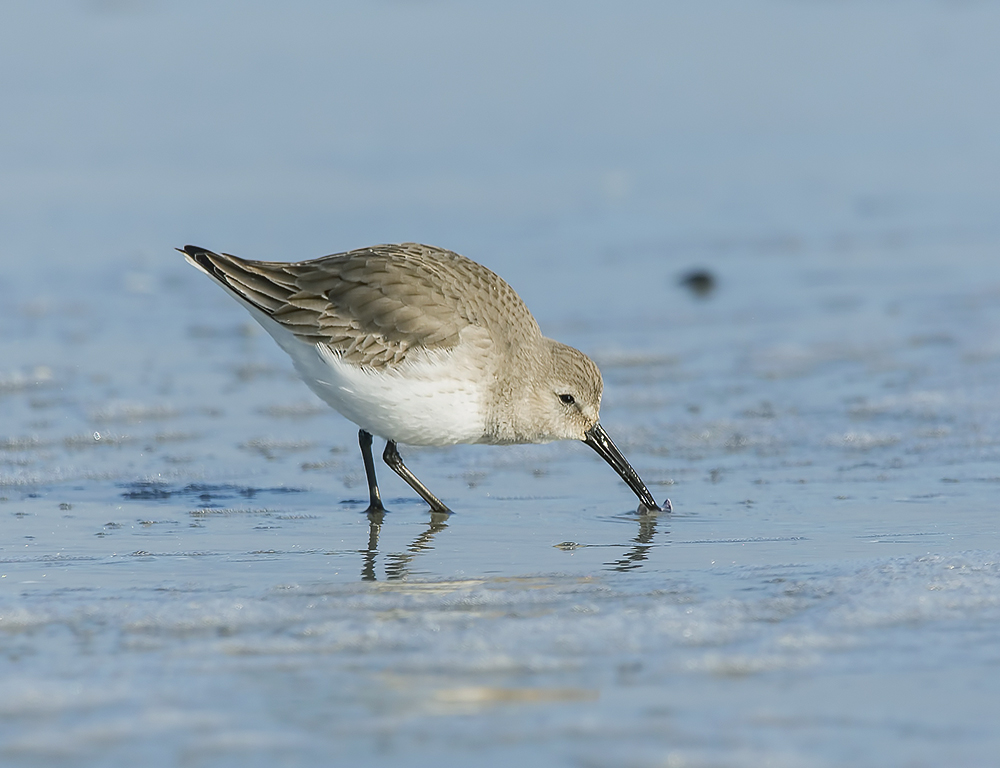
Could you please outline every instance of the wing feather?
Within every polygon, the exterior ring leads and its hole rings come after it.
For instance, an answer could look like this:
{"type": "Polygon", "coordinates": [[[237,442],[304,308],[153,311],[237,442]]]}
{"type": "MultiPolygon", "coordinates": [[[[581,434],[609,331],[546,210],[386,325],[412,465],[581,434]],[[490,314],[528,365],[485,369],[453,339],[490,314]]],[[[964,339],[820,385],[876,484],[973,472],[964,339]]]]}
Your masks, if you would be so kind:
{"type": "Polygon", "coordinates": [[[449,350],[459,343],[464,328],[480,326],[495,345],[518,345],[521,336],[540,335],[536,322],[515,292],[492,271],[451,251],[410,243],[381,245],[295,263],[252,261],[187,245],[183,250],[189,261],[210,275],[235,295],[257,307],[305,342],[323,344],[348,362],[379,369],[398,364],[418,350],[449,350]]]}

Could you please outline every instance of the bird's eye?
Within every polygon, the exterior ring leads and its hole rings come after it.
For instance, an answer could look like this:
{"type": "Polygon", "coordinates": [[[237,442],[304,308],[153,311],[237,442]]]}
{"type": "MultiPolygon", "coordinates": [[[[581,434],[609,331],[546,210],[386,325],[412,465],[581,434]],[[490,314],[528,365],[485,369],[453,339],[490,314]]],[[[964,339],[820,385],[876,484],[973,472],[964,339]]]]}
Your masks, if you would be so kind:
{"type": "Polygon", "coordinates": [[[571,405],[575,403],[575,398],[570,394],[560,394],[559,397],[562,403],[567,405],[571,405]]]}

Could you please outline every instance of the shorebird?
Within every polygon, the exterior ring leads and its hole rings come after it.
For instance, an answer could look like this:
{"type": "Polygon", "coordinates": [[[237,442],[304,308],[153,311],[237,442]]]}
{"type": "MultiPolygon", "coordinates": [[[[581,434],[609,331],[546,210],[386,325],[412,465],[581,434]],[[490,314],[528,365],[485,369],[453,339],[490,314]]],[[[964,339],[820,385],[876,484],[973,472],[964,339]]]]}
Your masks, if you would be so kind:
{"type": "Polygon", "coordinates": [[[387,440],[382,460],[425,500],[435,514],[451,512],[403,463],[396,443],[433,447],[469,443],[508,445],[571,439],[584,441],[614,468],[640,501],[640,511],[661,511],[648,489],[598,421],[603,382],[597,365],[580,351],[543,336],[533,316],[515,291],[493,271],[456,253],[427,245],[407,243],[374,246],[295,263],[247,260],[189,245],[180,250],[188,262],[214,279],[253,316],[291,358],[300,377],[323,400],[359,427],[359,441],[369,488],[369,513],[384,511],[372,456],[373,434],[387,440]]]}

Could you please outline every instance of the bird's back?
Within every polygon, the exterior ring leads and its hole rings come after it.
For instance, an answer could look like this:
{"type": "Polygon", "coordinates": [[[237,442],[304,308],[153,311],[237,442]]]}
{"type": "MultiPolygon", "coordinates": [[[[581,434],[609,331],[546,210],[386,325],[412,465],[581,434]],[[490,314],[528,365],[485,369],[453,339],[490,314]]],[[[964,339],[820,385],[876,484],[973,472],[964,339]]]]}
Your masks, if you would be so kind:
{"type": "Polygon", "coordinates": [[[380,245],[295,263],[246,260],[187,245],[183,250],[190,262],[210,275],[235,295],[260,310],[304,342],[325,344],[345,362],[378,370],[397,365],[419,350],[446,351],[457,347],[465,329],[473,327],[501,353],[510,354],[541,336],[536,321],[518,295],[503,279],[485,267],[451,251],[413,243],[380,245]]]}

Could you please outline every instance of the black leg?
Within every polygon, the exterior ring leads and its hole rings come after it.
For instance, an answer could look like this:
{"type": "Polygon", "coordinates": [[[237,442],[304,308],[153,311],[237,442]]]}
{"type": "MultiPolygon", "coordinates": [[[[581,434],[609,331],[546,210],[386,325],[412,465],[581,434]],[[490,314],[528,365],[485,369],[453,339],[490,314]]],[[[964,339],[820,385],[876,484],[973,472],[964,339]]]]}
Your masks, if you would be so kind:
{"type": "Polygon", "coordinates": [[[451,514],[449,508],[427,489],[411,471],[405,466],[397,449],[395,441],[387,441],[383,457],[386,464],[411,486],[430,506],[433,513],[451,514]]]}
{"type": "Polygon", "coordinates": [[[359,443],[363,457],[370,495],[370,505],[367,511],[370,514],[384,511],[377,482],[374,463],[371,450],[373,436],[362,428],[359,432],[359,443]]]}

